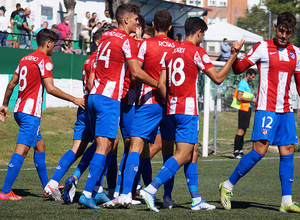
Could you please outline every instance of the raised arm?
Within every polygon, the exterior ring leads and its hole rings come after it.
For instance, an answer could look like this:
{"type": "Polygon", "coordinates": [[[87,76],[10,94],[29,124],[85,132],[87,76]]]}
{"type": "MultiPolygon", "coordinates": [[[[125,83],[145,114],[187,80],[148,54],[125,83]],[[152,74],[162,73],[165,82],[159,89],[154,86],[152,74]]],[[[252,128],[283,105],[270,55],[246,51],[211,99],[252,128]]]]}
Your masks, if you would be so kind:
{"type": "Polygon", "coordinates": [[[43,80],[47,93],[48,93],[58,98],[68,101],[73,102],[74,104],[79,106],[84,109],[85,107],[85,103],[84,99],[80,98],[76,98],[62,91],[56,87],[54,86],[53,82],[53,78],[49,77],[47,78],[43,78],[43,80]]]}
{"type": "Polygon", "coordinates": [[[14,74],[12,78],[7,86],[2,106],[0,109],[0,119],[3,123],[5,120],[8,116],[8,107],[9,101],[15,87],[18,83],[18,76],[14,74]]]}
{"type": "Polygon", "coordinates": [[[220,84],[223,82],[230,70],[232,65],[236,59],[237,55],[245,42],[245,40],[241,40],[240,42],[234,42],[231,48],[231,54],[229,58],[223,67],[217,72],[215,68],[213,67],[205,71],[205,73],[214,83],[219,85],[220,84]]]}

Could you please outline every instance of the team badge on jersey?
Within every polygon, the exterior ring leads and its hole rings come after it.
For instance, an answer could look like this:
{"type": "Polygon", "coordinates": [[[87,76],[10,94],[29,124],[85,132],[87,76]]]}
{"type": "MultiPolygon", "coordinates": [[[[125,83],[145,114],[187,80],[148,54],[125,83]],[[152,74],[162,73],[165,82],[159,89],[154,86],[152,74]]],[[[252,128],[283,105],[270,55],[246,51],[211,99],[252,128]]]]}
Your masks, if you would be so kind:
{"type": "Polygon", "coordinates": [[[268,132],[268,129],[266,128],[264,128],[262,132],[265,136],[268,132]]]}
{"type": "Polygon", "coordinates": [[[296,57],[295,52],[290,51],[289,53],[290,57],[294,60],[296,57]]]}

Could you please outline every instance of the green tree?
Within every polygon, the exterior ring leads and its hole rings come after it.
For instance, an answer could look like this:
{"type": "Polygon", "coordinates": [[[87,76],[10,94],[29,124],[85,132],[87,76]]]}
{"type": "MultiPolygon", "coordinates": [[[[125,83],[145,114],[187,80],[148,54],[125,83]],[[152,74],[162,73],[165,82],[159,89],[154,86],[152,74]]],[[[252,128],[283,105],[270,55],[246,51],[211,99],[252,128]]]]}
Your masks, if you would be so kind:
{"type": "Polygon", "coordinates": [[[298,0],[266,0],[264,4],[268,9],[269,10],[273,13],[278,14],[285,11],[288,11],[295,15],[300,13],[300,9],[299,4],[300,6],[300,1],[298,0]]]}

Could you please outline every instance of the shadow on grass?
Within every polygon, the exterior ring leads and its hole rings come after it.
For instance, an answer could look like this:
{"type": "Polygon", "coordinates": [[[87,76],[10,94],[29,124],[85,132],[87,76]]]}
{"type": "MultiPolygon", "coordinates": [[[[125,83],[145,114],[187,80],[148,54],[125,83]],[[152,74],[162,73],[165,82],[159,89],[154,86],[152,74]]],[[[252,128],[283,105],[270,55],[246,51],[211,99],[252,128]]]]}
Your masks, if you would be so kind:
{"type": "Polygon", "coordinates": [[[32,190],[28,189],[13,189],[13,192],[17,195],[21,196],[22,197],[32,196],[33,197],[40,197],[40,195],[34,194],[33,195],[30,191],[32,190]]]}

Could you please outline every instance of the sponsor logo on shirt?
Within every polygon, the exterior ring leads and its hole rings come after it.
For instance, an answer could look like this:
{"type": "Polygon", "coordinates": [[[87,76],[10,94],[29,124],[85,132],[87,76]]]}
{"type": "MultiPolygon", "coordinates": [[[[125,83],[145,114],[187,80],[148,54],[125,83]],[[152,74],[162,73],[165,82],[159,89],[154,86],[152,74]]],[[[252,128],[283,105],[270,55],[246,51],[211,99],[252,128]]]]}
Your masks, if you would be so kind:
{"type": "Polygon", "coordinates": [[[202,57],[204,62],[206,63],[210,63],[210,59],[208,55],[206,54],[204,54],[203,57],[202,57]]]}
{"type": "Polygon", "coordinates": [[[166,47],[173,47],[174,49],[175,45],[174,42],[170,43],[172,42],[164,41],[158,41],[159,45],[159,46],[166,47]]]}

